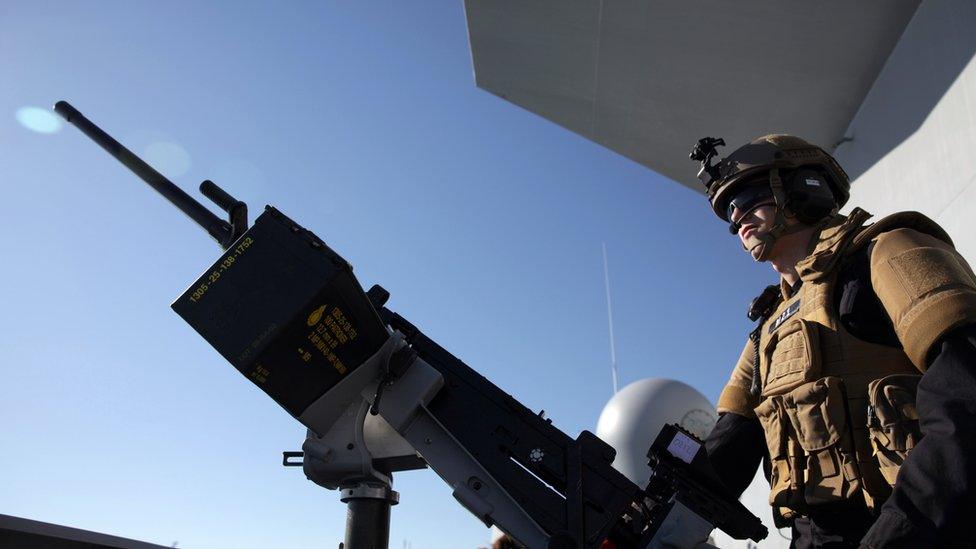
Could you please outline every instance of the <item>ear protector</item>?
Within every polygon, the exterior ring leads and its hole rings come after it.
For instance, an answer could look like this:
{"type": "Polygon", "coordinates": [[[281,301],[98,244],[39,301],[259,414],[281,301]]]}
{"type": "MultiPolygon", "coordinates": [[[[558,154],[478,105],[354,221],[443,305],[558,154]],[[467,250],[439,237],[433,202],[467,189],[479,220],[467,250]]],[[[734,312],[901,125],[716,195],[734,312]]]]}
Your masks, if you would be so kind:
{"type": "Polygon", "coordinates": [[[837,207],[837,201],[824,174],[817,170],[806,168],[800,168],[789,174],[784,183],[784,189],[786,196],[786,209],[803,223],[809,225],[814,225],[834,212],[837,207]]]}

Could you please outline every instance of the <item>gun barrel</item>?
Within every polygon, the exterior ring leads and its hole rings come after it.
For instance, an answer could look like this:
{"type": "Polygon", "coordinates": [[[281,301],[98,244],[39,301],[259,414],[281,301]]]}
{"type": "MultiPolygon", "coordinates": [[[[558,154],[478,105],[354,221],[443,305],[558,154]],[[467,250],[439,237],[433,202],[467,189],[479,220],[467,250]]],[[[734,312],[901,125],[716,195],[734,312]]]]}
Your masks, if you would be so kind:
{"type": "Polygon", "coordinates": [[[66,101],[58,101],[53,109],[68,122],[76,127],[193,220],[225,247],[230,244],[229,240],[232,230],[230,224],[220,218],[133,153],[87,118],[66,101]]]}

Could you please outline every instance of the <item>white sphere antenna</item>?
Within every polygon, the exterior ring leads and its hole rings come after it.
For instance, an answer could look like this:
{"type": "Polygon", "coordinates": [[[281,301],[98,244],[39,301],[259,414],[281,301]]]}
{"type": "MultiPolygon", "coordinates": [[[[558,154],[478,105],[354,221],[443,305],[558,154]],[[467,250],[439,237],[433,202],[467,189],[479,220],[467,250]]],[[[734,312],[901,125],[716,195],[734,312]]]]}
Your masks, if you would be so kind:
{"type": "Polygon", "coordinates": [[[640,487],[646,485],[650,472],[647,462],[647,450],[665,424],[674,423],[703,439],[710,433],[717,420],[717,413],[713,404],[696,389],[680,381],[657,378],[648,378],[629,384],[614,395],[605,406],[597,423],[596,434],[613,447],[617,453],[613,466],[640,487]]]}

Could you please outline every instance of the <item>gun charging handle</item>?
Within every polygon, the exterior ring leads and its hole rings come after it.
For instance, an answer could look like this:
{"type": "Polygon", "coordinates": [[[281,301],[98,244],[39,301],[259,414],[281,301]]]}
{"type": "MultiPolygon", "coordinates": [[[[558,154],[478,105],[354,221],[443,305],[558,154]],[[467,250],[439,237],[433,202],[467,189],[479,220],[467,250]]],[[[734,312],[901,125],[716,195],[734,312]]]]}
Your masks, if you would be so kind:
{"type": "Polygon", "coordinates": [[[229,214],[230,221],[224,221],[217,216],[88,119],[68,102],[62,100],[55,103],[54,110],[68,122],[76,127],[193,220],[210,234],[226,250],[247,228],[247,209],[244,203],[233,198],[211,181],[204,181],[200,191],[229,214]]]}
{"type": "Polygon", "coordinates": [[[209,179],[202,182],[200,186],[201,193],[226,212],[229,216],[231,231],[230,242],[224,247],[226,248],[248,229],[247,214],[247,205],[243,202],[236,199],[209,179]]]}

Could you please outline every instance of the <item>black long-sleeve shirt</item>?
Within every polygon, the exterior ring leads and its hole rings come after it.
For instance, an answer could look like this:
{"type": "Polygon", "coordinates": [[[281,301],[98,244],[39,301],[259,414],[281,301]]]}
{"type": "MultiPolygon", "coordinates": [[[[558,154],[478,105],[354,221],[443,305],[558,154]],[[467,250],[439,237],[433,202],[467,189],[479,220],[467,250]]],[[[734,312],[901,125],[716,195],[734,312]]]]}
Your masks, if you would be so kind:
{"type": "MultiPolygon", "coordinates": [[[[880,515],[861,542],[867,547],[911,547],[976,546],[976,534],[971,523],[976,517],[976,324],[953,330],[935,346],[929,360],[930,365],[919,384],[917,404],[923,438],[902,465],[892,494],[881,508],[880,515]]],[[[722,415],[706,441],[706,448],[716,471],[735,495],[741,495],[754,476],[760,462],[766,454],[764,435],[757,419],[726,412],[722,415]]],[[[839,274],[835,302],[841,323],[853,335],[867,341],[892,346],[900,346],[890,319],[871,287],[869,268],[870,248],[839,274]]]]}
{"type": "Polygon", "coordinates": [[[918,385],[917,406],[923,438],[909,454],[899,472],[892,494],[882,507],[880,516],[863,540],[864,545],[870,547],[949,547],[955,544],[971,547],[976,546],[976,531],[972,522],[976,517],[976,326],[972,325],[954,331],[942,341],[941,348],[918,385]]]}

